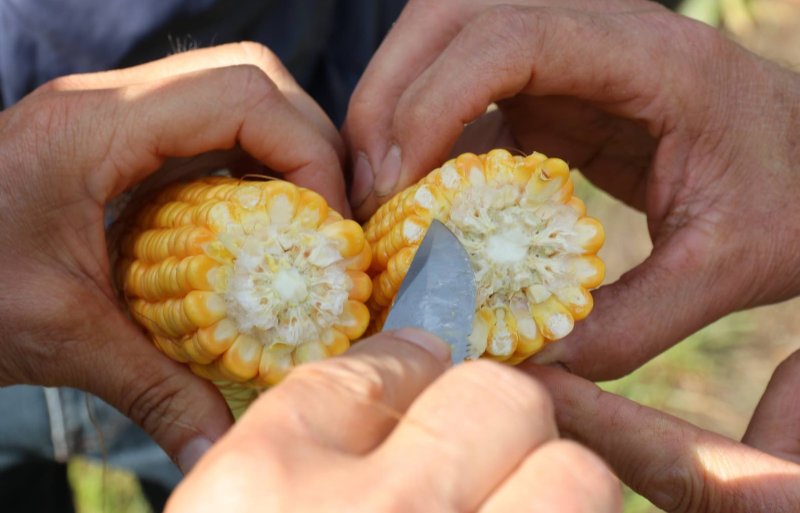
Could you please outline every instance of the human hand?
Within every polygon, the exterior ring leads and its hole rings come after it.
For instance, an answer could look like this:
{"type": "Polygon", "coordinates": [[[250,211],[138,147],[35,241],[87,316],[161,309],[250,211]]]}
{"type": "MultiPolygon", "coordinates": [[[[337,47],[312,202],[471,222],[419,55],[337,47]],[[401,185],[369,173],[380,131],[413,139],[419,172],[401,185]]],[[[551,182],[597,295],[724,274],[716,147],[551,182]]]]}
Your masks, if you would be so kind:
{"type": "MultiPolygon", "coordinates": [[[[343,130],[354,160],[354,181],[350,200],[358,217],[365,218],[396,192],[413,183],[444,160],[444,155],[461,153],[449,149],[459,135],[466,135],[469,142],[462,151],[480,152],[471,148],[476,145],[487,151],[504,143],[513,143],[513,139],[504,127],[498,127],[496,118],[489,121],[478,119],[491,101],[484,102],[485,91],[470,90],[469,84],[463,84],[462,98],[452,98],[434,107],[437,114],[444,114],[446,122],[451,130],[432,138],[427,130],[420,139],[432,139],[429,143],[439,155],[428,155],[429,150],[419,158],[414,154],[403,157],[397,153],[404,145],[394,136],[400,134],[394,118],[397,112],[408,118],[415,106],[408,104],[406,90],[413,85],[417,89],[431,72],[427,70],[446,64],[448,59],[459,59],[456,51],[447,49],[464,36],[460,32],[491,30],[507,32],[503,26],[485,27],[486,21],[493,17],[498,25],[504,25],[503,14],[510,7],[498,0],[410,0],[371,61],[352,96],[343,130]],[[455,111],[473,107],[477,112],[468,119],[455,119],[455,111]],[[460,134],[463,122],[476,121],[479,129],[460,134]],[[454,106],[453,115],[446,112],[454,106]]],[[[642,7],[636,0],[525,0],[517,2],[520,7],[549,6],[595,12],[613,12],[633,6],[642,7]]],[[[490,40],[496,54],[508,49],[508,40],[501,42],[490,40]]],[[[506,80],[502,75],[496,77],[498,82],[506,80]]],[[[486,88],[496,85],[476,83],[486,88]]],[[[514,62],[506,56],[503,62],[514,62]]],[[[518,61],[524,68],[528,63],[518,61]]],[[[486,44],[491,43],[487,33],[486,44]]]]}
{"type": "MultiPolygon", "coordinates": [[[[468,122],[480,117],[492,101],[498,102],[505,132],[524,153],[536,150],[566,159],[602,188],[646,213],[654,248],[648,259],[613,284],[596,291],[593,315],[577,325],[572,334],[533,357],[541,363],[560,361],[576,373],[592,379],[610,379],[624,375],[694,331],[731,311],[786,299],[800,292],[800,276],[797,272],[800,182],[793,169],[800,156],[800,77],[752,55],[711,28],[641,0],[584,3],[585,9],[564,8],[564,2],[540,1],[480,10],[466,8],[466,19],[450,13],[457,8],[420,0],[411,4],[375,58],[353,98],[345,130],[350,147],[379,163],[392,143],[400,149],[398,185],[384,188],[387,196],[371,196],[355,211],[361,216],[441,162],[468,122]],[[545,3],[556,7],[527,7],[545,3]]],[[[386,157],[374,182],[376,192],[390,182],[392,158],[386,157]]],[[[365,173],[356,166],[354,194],[364,194],[365,173]]]]}
{"type": "Polygon", "coordinates": [[[663,510],[678,513],[712,513],[795,512],[800,506],[800,442],[797,435],[800,413],[796,399],[800,378],[800,352],[796,352],[777,369],[751,420],[741,443],[697,427],[671,416],[601,390],[591,382],[557,369],[525,363],[522,368],[546,385],[554,399],[557,421],[562,433],[587,445],[604,457],[623,481],[663,510]]]}
{"type": "Polygon", "coordinates": [[[620,511],[620,491],[616,480],[598,458],[577,444],[558,439],[550,400],[542,387],[519,371],[488,361],[466,363],[445,372],[450,360],[448,345],[423,331],[405,329],[379,335],[359,343],[344,356],[298,367],[281,384],[262,395],[223,439],[203,458],[174,493],[167,507],[167,512],[268,511],[438,512],[459,511],[504,512],[546,511],[591,512],[620,511]]]}
{"type": "Polygon", "coordinates": [[[136,421],[186,470],[232,423],[226,405],[213,386],[162,355],[122,313],[111,283],[104,222],[104,204],[158,169],[168,157],[190,157],[237,146],[265,165],[297,183],[321,192],[335,208],[346,209],[340,162],[340,143],[335,129],[312,100],[304,94],[269,51],[255,44],[237,44],[185,53],[126,70],[61,78],[46,85],[0,115],[0,284],[0,385],[20,383],[78,387],[100,396],[136,421]]]}

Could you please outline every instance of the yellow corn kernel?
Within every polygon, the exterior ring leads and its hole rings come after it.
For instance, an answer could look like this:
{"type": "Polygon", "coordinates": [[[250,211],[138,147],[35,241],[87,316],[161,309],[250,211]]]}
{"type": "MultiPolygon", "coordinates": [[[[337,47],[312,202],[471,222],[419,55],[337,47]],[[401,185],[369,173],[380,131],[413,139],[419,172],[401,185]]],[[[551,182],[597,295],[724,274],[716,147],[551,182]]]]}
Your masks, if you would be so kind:
{"type": "Polygon", "coordinates": [[[259,368],[257,382],[264,386],[271,386],[280,382],[290,371],[294,364],[291,355],[291,350],[279,345],[267,348],[262,353],[259,368]]]}
{"type": "Polygon", "coordinates": [[[213,292],[201,291],[194,290],[185,295],[183,302],[183,313],[196,327],[205,328],[225,318],[227,311],[224,299],[219,295],[213,292]]]}
{"type": "Polygon", "coordinates": [[[365,330],[370,320],[366,303],[372,293],[372,279],[366,273],[373,255],[360,226],[331,210],[319,194],[280,180],[258,181],[213,177],[167,186],[152,203],[144,206],[123,238],[116,274],[132,315],[165,354],[188,365],[197,374],[216,382],[228,397],[243,397],[235,392],[237,386],[259,390],[280,381],[295,365],[344,352],[365,330]]]}
{"type": "Polygon", "coordinates": [[[354,271],[348,270],[347,274],[352,283],[350,290],[349,299],[364,303],[370,298],[372,291],[372,282],[368,275],[362,271],[354,271]]]}
{"type": "Polygon", "coordinates": [[[230,348],[234,341],[239,335],[239,333],[234,322],[228,319],[224,319],[215,324],[205,328],[198,329],[192,339],[193,344],[196,346],[195,352],[209,356],[212,360],[223,354],[230,348]]]}
{"type": "Polygon", "coordinates": [[[581,320],[588,316],[593,307],[593,299],[590,293],[583,287],[578,284],[555,291],[555,295],[558,299],[569,311],[575,320],[581,320]]]}
{"type": "Polygon", "coordinates": [[[322,341],[328,356],[336,356],[345,352],[351,345],[350,340],[345,334],[338,330],[331,328],[323,336],[322,341]]]}
{"type": "Polygon", "coordinates": [[[558,301],[555,297],[552,296],[545,301],[531,306],[533,317],[540,332],[549,340],[556,340],[564,337],[571,332],[574,326],[574,318],[568,309],[558,301]]]}
{"type": "Polygon", "coordinates": [[[565,337],[572,329],[575,321],[585,318],[594,306],[589,290],[600,285],[604,274],[603,263],[596,255],[605,238],[600,222],[586,216],[586,205],[574,195],[569,166],[563,160],[536,153],[526,156],[515,156],[504,150],[493,150],[484,155],[462,154],[433,171],[416,184],[398,193],[379,209],[363,228],[373,253],[369,273],[373,280],[372,298],[367,303],[372,314],[370,332],[380,330],[415,252],[432,220],[437,219],[450,228],[467,250],[475,272],[477,289],[476,315],[469,341],[468,358],[486,357],[516,364],[540,350],[547,342],[565,337]]]}
{"type": "Polygon", "coordinates": [[[369,323],[370,316],[369,311],[363,303],[353,300],[348,300],[345,306],[343,313],[334,327],[346,335],[351,340],[356,340],[365,332],[369,323]]]}
{"type": "Polygon", "coordinates": [[[307,342],[297,347],[293,354],[293,359],[295,364],[302,364],[322,360],[328,356],[323,344],[319,342],[307,342]]]}
{"type": "Polygon", "coordinates": [[[248,381],[257,376],[263,345],[256,339],[250,336],[242,334],[238,336],[231,346],[222,356],[217,362],[219,370],[231,381],[240,382],[248,381]]]}
{"type": "Polygon", "coordinates": [[[336,243],[342,257],[347,258],[353,257],[360,254],[365,244],[365,240],[362,228],[355,222],[351,220],[342,220],[325,225],[320,230],[321,233],[327,236],[336,243]]]}
{"type": "Polygon", "coordinates": [[[367,271],[370,266],[372,258],[372,250],[369,244],[364,240],[364,245],[360,253],[345,260],[345,266],[347,270],[367,271]]]}
{"type": "Polygon", "coordinates": [[[516,351],[518,343],[518,334],[516,320],[509,310],[504,307],[499,307],[494,310],[494,322],[489,331],[486,350],[487,354],[495,359],[502,361],[507,359],[516,351]]]}

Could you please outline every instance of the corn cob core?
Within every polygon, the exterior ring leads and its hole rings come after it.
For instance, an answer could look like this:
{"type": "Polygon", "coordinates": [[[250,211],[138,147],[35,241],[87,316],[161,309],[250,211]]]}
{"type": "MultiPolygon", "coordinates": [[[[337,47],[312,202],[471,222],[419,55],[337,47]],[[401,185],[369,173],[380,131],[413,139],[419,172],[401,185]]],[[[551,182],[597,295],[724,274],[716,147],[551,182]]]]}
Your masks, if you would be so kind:
{"type": "Polygon", "coordinates": [[[569,167],[564,161],[536,153],[526,157],[514,156],[504,150],[494,150],[485,155],[463,154],[433,171],[417,184],[401,192],[380,208],[365,226],[366,237],[373,251],[371,271],[374,292],[369,304],[373,320],[371,332],[380,329],[418,246],[433,218],[442,221],[461,241],[469,255],[475,272],[477,290],[476,315],[470,342],[469,358],[484,356],[516,364],[540,350],[546,342],[559,339],[571,332],[575,322],[588,315],[593,305],[589,290],[602,282],[605,267],[596,255],[605,238],[600,222],[586,216],[583,202],[574,196],[569,167]]]}
{"type": "Polygon", "coordinates": [[[262,388],[278,383],[295,365],[343,353],[367,328],[369,312],[364,304],[371,292],[371,281],[365,273],[372,254],[359,225],[336,214],[318,194],[282,181],[246,181],[221,177],[211,177],[171,186],[140,211],[133,228],[124,238],[118,275],[132,316],[148,331],[155,344],[173,359],[188,363],[195,373],[217,382],[223,391],[241,393],[241,387],[262,388]]]}

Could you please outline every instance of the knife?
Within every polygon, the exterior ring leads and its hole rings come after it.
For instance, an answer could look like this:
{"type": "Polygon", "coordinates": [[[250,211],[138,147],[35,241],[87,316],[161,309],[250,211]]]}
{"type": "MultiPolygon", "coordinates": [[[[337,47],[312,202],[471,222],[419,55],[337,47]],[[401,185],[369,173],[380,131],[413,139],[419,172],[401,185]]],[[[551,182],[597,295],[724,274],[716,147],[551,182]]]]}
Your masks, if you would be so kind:
{"type": "Polygon", "coordinates": [[[467,252],[452,232],[438,220],[433,220],[411,263],[384,324],[383,331],[399,329],[405,327],[416,327],[432,333],[444,340],[451,346],[451,355],[453,364],[463,362],[468,354],[468,338],[471,333],[475,312],[476,288],[473,270],[467,252]]]}

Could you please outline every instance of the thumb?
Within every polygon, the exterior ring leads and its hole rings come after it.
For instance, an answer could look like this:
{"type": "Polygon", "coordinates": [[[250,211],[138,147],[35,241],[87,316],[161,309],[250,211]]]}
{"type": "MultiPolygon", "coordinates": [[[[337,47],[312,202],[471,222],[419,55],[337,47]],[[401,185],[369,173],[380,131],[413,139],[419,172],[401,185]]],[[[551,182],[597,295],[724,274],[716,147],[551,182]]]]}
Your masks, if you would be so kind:
{"type": "Polygon", "coordinates": [[[234,421],[222,396],[212,383],[195,375],[184,365],[174,361],[159,352],[154,346],[132,327],[119,325],[116,340],[109,334],[110,341],[125,347],[121,350],[109,351],[102,357],[102,362],[87,383],[87,389],[98,395],[117,408],[139,425],[163,448],[184,473],[188,472],[217,439],[221,437],[234,421]]]}
{"type": "Polygon", "coordinates": [[[39,366],[38,371],[53,381],[83,389],[100,397],[141,426],[184,472],[188,472],[211,445],[227,431],[234,421],[224,400],[213,384],[195,375],[184,365],[165,356],[126,318],[118,313],[117,307],[107,300],[106,308],[99,308],[95,305],[86,306],[86,311],[107,312],[105,316],[92,317],[92,324],[82,323],[93,328],[73,338],[75,343],[59,344],[70,348],[71,357],[39,366]]]}
{"type": "Polygon", "coordinates": [[[592,314],[577,325],[569,336],[550,345],[533,357],[531,361],[543,365],[559,362],[574,373],[595,381],[614,379],[626,375],[692,333],[738,307],[735,302],[743,296],[735,290],[742,282],[722,279],[721,273],[732,267],[724,261],[727,252],[710,248],[706,234],[690,224],[667,237],[658,241],[651,255],[643,262],[616,281],[593,292],[595,305],[592,314]]]}

